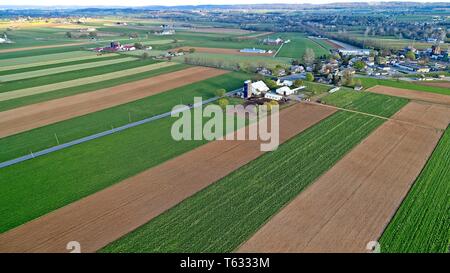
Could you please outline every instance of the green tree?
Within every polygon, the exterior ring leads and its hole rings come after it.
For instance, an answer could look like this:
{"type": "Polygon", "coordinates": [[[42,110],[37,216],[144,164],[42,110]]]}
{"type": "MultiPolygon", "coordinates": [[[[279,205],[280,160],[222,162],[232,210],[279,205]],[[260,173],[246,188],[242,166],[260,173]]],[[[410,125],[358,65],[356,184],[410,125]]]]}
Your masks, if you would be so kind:
{"type": "Polygon", "coordinates": [[[365,66],[366,66],[364,62],[360,60],[359,60],[355,62],[353,66],[356,70],[361,70],[365,68],[365,66]]]}
{"type": "Polygon", "coordinates": [[[66,37],[68,38],[72,38],[72,34],[69,30],[67,33],[66,31],[66,37]]]}
{"type": "Polygon", "coordinates": [[[314,76],[311,72],[307,72],[309,73],[306,73],[306,81],[311,82],[315,81],[314,80],[314,76]]]}
{"type": "Polygon", "coordinates": [[[353,75],[351,71],[347,69],[343,73],[343,85],[350,86],[352,86],[354,84],[353,79],[353,75]]]}
{"type": "Polygon", "coordinates": [[[189,53],[192,53],[190,54],[195,53],[196,49],[194,48],[190,48],[189,51],[189,53]]]}
{"type": "Polygon", "coordinates": [[[97,38],[97,32],[93,31],[92,31],[90,32],[89,33],[89,37],[92,38],[97,38]]]}
{"type": "Polygon", "coordinates": [[[275,81],[270,79],[266,79],[265,81],[264,79],[265,84],[271,89],[275,89],[279,87],[278,86],[275,81]]]}
{"type": "Polygon", "coordinates": [[[405,56],[407,59],[412,60],[412,61],[416,59],[416,56],[414,52],[410,51],[408,51],[405,56]]]}
{"type": "Polygon", "coordinates": [[[228,99],[224,98],[222,98],[218,100],[218,105],[223,109],[227,108],[226,107],[229,103],[228,99]]]}
{"type": "Polygon", "coordinates": [[[141,43],[139,42],[135,42],[137,43],[134,43],[134,47],[137,49],[143,49],[144,47],[145,46],[141,43]]]}
{"type": "Polygon", "coordinates": [[[313,50],[310,48],[306,48],[305,52],[302,57],[303,62],[309,65],[310,65],[314,62],[315,58],[315,54],[313,50]]]}
{"type": "Polygon", "coordinates": [[[294,82],[294,86],[297,87],[303,86],[304,84],[303,80],[295,80],[294,82]]]}
{"type": "Polygon", "coordinates": [[[219,89],[215,91],[216,96],[219,97],[224,97],[226,93],[226,90],[224,89],[219,89]]]}

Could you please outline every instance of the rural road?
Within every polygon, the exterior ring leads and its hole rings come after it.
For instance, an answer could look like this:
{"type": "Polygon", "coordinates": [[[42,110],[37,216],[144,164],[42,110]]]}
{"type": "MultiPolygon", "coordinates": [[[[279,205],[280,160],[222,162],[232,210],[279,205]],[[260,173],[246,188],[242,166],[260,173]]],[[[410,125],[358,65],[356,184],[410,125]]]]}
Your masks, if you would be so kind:
{"type": "MultiPolygon", "coordinates": [[[[78,139],[43,150],[23,156],[10,160],[0,163],[0,169],[32,159],[38,157],[52,153],[61,150],[86,142],[106,136],[119,132],[144,124],[157,120],[171,116],[172,111],[168,112],[157,115],[135,122],[124,125],[116,128],[78,139]]],[[[196,108],[201,106],[215,101],[219,99],[219,97],[214,97],[209,99],[205,100],[200,104],[195,104],[189,107],[189,109],[196,108]]],[[[227,92],[225,96],[230,96],[242,90],[242,88],[227,92]]],[[[174,111],[174,113],[181,112],[187,109],[183,109],[178,111],[174,111]]]]}

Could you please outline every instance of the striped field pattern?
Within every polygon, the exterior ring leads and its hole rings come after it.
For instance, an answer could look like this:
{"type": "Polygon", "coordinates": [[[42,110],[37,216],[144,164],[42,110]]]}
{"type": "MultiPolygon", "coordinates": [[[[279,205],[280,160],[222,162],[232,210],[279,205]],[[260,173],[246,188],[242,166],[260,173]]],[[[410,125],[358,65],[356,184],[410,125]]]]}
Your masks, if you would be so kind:
{"type": "Polygon", "coordinates": [[[177,63],[156,63],[158,64],[153,64],[125,70],[83,78],[62,82],[46,85],[17,90],[8,92],[0,93],[0,101],[4,101],[33,95],[45,93],[62,89],[72,87],[108,80],[113,79],[119,77],[123,77],[131,75],[150,71],[158,69],[175,65],[177,63]]]}

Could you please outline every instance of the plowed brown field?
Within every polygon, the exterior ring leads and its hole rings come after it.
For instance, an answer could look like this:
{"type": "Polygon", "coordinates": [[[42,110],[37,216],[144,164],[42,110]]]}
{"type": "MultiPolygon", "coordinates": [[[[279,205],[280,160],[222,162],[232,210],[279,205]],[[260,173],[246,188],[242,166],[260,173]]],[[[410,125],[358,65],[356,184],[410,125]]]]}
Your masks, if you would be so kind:
{"type": "MultiPolygon", "coordinates": [[[[108,188],[0,235],[0,252],[68,252],[65,248],[67,243],[74,240],[80,242],[82,252],[93,252],[133,230],[202,189],[264,153],[260,151],[260,141],[212,141],[211,142],[108,188]]],[[[335,110],[314,105],[298,104],[280,111],[280,144],[315,124],[335,112],[335,110]]]]}
{"type": "Polygon", "coordinates": [[[434,103],[450,105],[450,96],[448,95],[439,94],[435,93],[418,91],[405,89],[396,88],[384,86],[375,86],[366,90],[368,91],[385,95],[395,96],[402,97],[415,100],[419,100],[426,101],[434,103]]]}
{"type": "Polygon", "coordinates": [[[387,121],[374,132],[276,215],[252,237],[240,247],[239,252],[365,252],[367,243],[379,238],[431,154],[442,133],[442,128],[446,128],[450,121],[450,107],[411,102],[395,115],[392,120],[387,121]],[[434,126],[439,129],[429,128],[396,121],[393,119],[415,121],[427,126],[434,126]]]}
{"type": "Polygon", "coordinates": [[[5,111],[0,113],[0,138],[29,130],[75,117],[98,111],[154,95],[162,92],[216,76],[228,73],[227,71],[212,68],[200,67],[194,67],[179,71],[169,73],[146,79],[82,94],[62,98],[5,111]]]}

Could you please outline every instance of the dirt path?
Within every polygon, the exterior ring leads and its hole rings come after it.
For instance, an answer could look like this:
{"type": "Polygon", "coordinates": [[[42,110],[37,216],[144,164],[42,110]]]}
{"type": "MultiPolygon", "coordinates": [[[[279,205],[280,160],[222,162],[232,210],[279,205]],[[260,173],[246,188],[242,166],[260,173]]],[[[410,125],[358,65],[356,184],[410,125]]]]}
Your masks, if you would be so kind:
{"type": "Polygon", "coordinates": [[[63,47],[74,46],[81,45],[92,44],[92,42],[80,42],[76,43],[61,44],[53,45],[38,46],[30,47],[16,48],[4,49],[0,49],[0,53],[6,53],[22,51],[38,49],[52,48],[63,47]]]}
{"type": "Polygon", "coordinates": [[[378,239],[401,203],[431,154],[443,131],[399,122],[394,119],[405,119],[414,120],[427,126],[435,126],[440,129],[447,127],[450,121],[450,108],[425,103],[411,102],[395,115],[392,120],[388,120],[328,171],[276,215],[252,237],[240,247],[239,252],[365,252],[367,243],[378,239]],[[421,108],[420,116],[415,112],[421,108]],[[438,120],[434,120],[437,113],[439,116],[438,120]]]}
{"type": "Polygon", "coordinates": [[[375,93],[386,95],[402,97],[415,100],[419,100],[426,101],[434,103],[450,105],[450,95],[439,94],[435,93],[403,89],[377,85],[366,90],[375,93]]]}
{"type": "Polygon", "coordinates": [[[237,37],[238,39],[243,40],[248,40],[253,39],[264,36],[268,36],[273,34],[276,32],[263,32],[265,33],[260,33],[252,35],[244,36],[237,37]]]}
{"type": "Polygon", "coordinates": [[[194,48],[196,53],[200,53],[219,54],[233,55],[250,56],[272,56],[275,54],[273,53],[249,53],[241,52],[237,49],[217,48],[194,47],[193,47],[179,47],[181,48],[177,48],[170,50],[175,52],[181,49],[185,51],[189,51],[189,49],[194,48]]]}
{"type": "MultiPolygon", "coordinates": [[[[82,252],[93,252],[144,224],[150,220],[183,200],[261,155],[260,142],[256,141],[214,141],[184,154],[108,188],[0,235],[0,252],[67,252],[65,246],[70,241],[80,241],[82,252]]],[[[335,110],[314,105],[298,104],[285,109],[280,112],[280,144],[335,112],[335,110]]]]}
{"type": "Polygon", "coordinates": [[[211,68],[201,67],[194,67],[179,71],[165,74],[142,80],[100,90],[62,98],[5,111],[0,113],[0,138],[29,130],[75,117],[98,111],[154,95],[165,91],[224,74],[229,72],[227,71],[211,68]]]}

